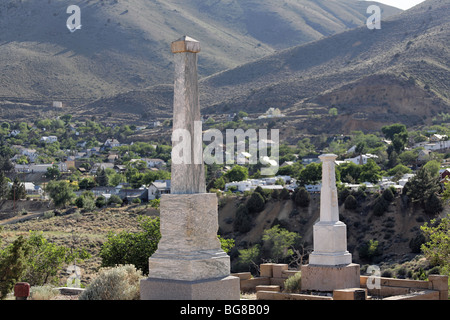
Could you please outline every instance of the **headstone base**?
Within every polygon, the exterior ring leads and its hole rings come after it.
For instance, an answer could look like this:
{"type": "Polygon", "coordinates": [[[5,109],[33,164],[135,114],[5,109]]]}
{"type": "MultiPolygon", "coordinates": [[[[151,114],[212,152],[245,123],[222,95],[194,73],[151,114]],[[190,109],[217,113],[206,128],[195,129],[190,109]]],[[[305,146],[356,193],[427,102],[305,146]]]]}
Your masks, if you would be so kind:
{"type": "Polygon", "coordinates": [[[141,300],[240,300],[240,281],[238,277],[228,276],[223,278],[192,281],[173,280],[150,278],[141,280],[140,285],[140,292],[141,300]]]}
{"type": "Polygon", "coordinates": [[[324,291],[332,291],[336,289],[356,288],[360,286],[360,265],[352,263],[350,264],[333,266],[315,265],[310,264],[301,266],[301,271],[302,275],[301,286],[301,290],[324,291]]]}

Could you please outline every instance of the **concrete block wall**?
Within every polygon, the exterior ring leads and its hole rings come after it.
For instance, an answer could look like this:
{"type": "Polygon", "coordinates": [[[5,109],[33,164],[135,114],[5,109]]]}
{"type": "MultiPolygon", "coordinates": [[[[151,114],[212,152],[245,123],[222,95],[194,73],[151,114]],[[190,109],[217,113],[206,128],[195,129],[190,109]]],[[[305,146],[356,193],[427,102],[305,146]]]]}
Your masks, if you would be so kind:
{"type": "MultiPolygon", "coordinates": [[[[428,281],[388,278],[380,277],[380,289],[367,289],[367,280],[370,276],[360,276],[360,288],[350,288],[338,290],[334,290],[332,299],[339,300],[358,300],[367,299],[368,296],[383,296],[388,300],[448,300],[448,276],[438,275],[429,275],[428,281]]],[[[330,300],[330,298],[320,297],[308,295],[283,293],[284,285],[284,281],[300,271],[292,270],[288,270],[288,264],[265,263],[260,265],[260,277],[252,277],[251,272],[236,273],[231,275],[240,277],[241,292],[257,292],[257,298],[265,300],[278,300],[276,299],[288,300],[323,299],[330,300]]]]}

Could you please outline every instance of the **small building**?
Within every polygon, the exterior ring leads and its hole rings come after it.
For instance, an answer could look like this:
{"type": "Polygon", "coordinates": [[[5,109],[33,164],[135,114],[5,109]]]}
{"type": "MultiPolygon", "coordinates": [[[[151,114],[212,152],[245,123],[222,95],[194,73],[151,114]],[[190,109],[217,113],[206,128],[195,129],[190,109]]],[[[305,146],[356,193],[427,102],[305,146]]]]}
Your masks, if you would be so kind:
{"type": "Polygon", "coordinates": [[[147,168],[159,168],[163,167],[166,163],[164,160],[160,159],[142,158],[141,160],[146,162],[147,166],[147,168]]]}
{"type": "Polygon", "coordinates": [[[148,200],[152,200],[157,199],[163,194],[170,194],[171,180],[155,180],[148,188],[148,200]]]}
{"type": "Polygon", "coordinates": [[[107,148],[119,147],[121,145],[119,141],[117,139],[111,138],[112,139],[107,139],[104,144],[104,147],[107,148]]]}
{"type": "Polygon", "coordinates": [[[46,143],[53,143],[58,141],[58,138],[55,136],[45,136],[41,137],[40,141],[46,143]]]}

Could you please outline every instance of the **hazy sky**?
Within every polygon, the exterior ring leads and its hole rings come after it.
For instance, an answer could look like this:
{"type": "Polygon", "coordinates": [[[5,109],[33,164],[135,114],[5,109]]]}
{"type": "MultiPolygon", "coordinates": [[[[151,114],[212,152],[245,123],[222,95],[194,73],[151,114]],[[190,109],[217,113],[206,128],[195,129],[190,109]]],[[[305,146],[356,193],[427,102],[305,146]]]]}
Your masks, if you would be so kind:
{"type": "Polygon", "coordinates": [[[424,0],[371,0],[395,7],[405,10],[410,8],[420,3],[426,1],[424,0]]]}

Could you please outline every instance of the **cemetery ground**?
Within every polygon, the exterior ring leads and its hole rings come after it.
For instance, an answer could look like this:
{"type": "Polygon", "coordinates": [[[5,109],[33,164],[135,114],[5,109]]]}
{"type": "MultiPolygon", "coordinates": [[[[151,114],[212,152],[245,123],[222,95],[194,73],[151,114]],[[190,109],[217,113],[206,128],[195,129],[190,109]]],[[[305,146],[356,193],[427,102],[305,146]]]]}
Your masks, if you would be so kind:
{"type": "MultiPolygon", "coordinates": [[[[30,230],[43,233],[44,238],[53,243],[70,248],[85,248],[92,257],[77,265],[81,268],[81,287],[87,287],[97,275],[101,264],[100,250],[109,232],[118,233],[122,231],[131,232],[139,231],[139,216],[159,216],[159,211],[145,203],[128,205],[120,207],[108,207],[88,212],[72,207],[58,210],[56,217],[54,210],[46,205],[34,203],[33,208],[37,211],[27,210],[23,204],[30,201],[23,201],[15,215],[0,214],[0,222],[3,226],[2,245],[10,243],[20,235],[28,236],[30,230]]],[[[420,252],[412,252],[411,245],[420,233],[420,226],[433,218],[414,207],[404,208],[400,197],[397,197],[386,212],[380,217],[367,210],[346,210],[343,204],[340,209],[340,217],[348,226],[348,246],[355,262],[361,264],[361,275],[371,263],[380,266],[383,277],[405,278],[423,280],[428,275],[437,271],[420,252]],[[370,261],[359,257],[361,245],[371,240],[378,240],[378,254],[370,261]]],[[[263,231],[277,224],[300,235],[306,249],[312,249],[312,226],[319,216],[319,196],[314,194],[308,207],[299,207],[291,200],[269,200],[266,204],[264,210],[252,217],[252,227],[250,231],[243,233],[233,231],[233,223],[238,205],[246,201],[244,196],[229,195],[219,200],[219,232],[223,237],[235,239],[235,247],[230,251],[232,268],[236,266],[238,250],[246,248],[256,243],[260,243],[263,231]]],[[[43,288],[39,299],[77,299],[73,296],[48,294],[43,288]]],[[[58,272],[58,286],[65,286],[69,274],[64,268],[58,272]]],[[[255,293],[244,293],[242,299],[256,299],[255,293]]],[[[298,260],[290,264],[290,268],[299,269],[298,260]]],[[[237,272],[250,270],[234,270],[237,272]]]]}

